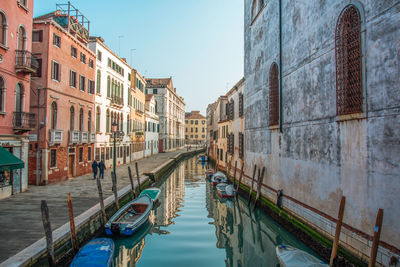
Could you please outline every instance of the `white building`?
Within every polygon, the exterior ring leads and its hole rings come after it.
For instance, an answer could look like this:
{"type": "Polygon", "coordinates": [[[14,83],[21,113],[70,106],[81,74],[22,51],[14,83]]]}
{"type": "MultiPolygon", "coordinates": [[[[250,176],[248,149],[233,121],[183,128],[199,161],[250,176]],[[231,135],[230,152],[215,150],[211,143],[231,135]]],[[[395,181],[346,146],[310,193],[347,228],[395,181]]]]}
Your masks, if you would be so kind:
{"type": "Polygon", "coordinates": [[[145,157],[151,156],[158,153],[159,133],[159,118],[157,114],[157,107],[155,97],[151,93],[146,96],[145,111],[146,109],[145,124],[145,130],[146,128],[145,135],[145,157]]]}
{"type": "Polygon", "coordinates": [[[89,48],[97,55],[96,66],[96,90],[95,99],[96,121],[96,139],[95,160],[103,159],[107,167],[111,167],[113,163],[113,142],[112,123],[117,123],[119,133],[116,139],[116,165],[124,164],[131,161],[131,144],[129,135],[130,111],[127,98],[131,85],[131,68],[126,61],[118,56],[104,44],[104,40],[100,37],[91,37],[89,48]]]}
{"type": "Polygon", "coordinates": [[[147,78],[146,94],[154,94],[157,104],[157,112],[160,122],[159,142],[160,152],[172,151],[183,147],[185,139],[184,130],[185,132],[185,103],[182,97],[177,94],[172,82],[172,78],[147,78]]]}

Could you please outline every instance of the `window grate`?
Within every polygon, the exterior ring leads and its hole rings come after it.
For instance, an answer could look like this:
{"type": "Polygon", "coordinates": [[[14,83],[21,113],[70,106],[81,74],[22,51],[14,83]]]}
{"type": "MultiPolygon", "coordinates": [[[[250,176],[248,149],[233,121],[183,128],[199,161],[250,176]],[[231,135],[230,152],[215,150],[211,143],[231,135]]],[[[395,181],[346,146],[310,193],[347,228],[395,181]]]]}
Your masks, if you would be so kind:
{"type": "Polygon", "coordinates": [[[338,115],[343,115],[362,112],[362,65],[361,42],[361,24],[360,15],[357,9],[353,6],[349,6],[344,9],[338,19],[336,28],[335,41],[336,69],[336,106],[338,115]]]}
{"type": "Polygon", "coordinates": [[[239,158],[241,158],[241,160],[244,156],[244,137],[243,133],[239,133],[239,158]]]}
{"type": "Polygon", "coordinates": [[[278,88],[279,90],[278,71],[278,67],[276,63],[273,63],[271,66],[269,76],[269,125],[271,126],[278,125],[279,121],[279,93],[278,88]]]}

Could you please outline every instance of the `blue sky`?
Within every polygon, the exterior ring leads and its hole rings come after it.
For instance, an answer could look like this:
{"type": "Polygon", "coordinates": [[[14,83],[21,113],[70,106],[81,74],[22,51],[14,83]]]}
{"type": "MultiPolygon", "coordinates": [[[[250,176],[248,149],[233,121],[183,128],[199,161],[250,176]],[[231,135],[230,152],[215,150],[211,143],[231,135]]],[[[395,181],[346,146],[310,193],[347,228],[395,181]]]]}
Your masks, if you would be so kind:
{"type": "MultiPolygon", "coordinates": [[[[243,0],[71,0],[72,4],[82,12],[91,21],[90,28],[91,35],[102,36],[109,47],[122,57],[126,57],[129,63],[135,68],[143,75],[147,77],[167,77],[172,76],[178,94],[185,98],[187,111],[200,110],[204,115],[207,105],[225,93],[243,76],[243,0]]],[[[57,3],[64,3],[68,1],[44,0],[35,0],[34,7],[34,17],[54,11],[57,3]]]]}

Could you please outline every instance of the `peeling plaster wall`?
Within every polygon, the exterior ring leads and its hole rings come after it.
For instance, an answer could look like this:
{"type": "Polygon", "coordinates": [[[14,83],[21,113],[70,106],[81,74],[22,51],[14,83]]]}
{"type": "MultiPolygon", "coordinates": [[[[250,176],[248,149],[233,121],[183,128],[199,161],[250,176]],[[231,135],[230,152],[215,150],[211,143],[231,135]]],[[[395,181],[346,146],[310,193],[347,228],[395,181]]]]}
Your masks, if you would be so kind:
{"type": "Polygon", "coordinates": [[[344,218],[345,223],[367,234],[372,235],[378,208],[384,208],[384,214],[381,240],[400,250],[400,89],[400,2],[395,0],[377,1],[372,0],[358,1],[345,0],[332,2],[323,0],[303,1],[282,0],[282,66],[279,65],[279,0],[266,0],[266,5],[257,18],[251,22],[251,0],[245,0],[244,32],[245,36],[245,59],[244,63],[245,83],[244,103],[245,113],[245,169],[247,174],[251,173],[253,163],[267,168],[263,183],[276,189],[283,189],[285,194],[336,219],[341,195],[347,196],[344,218]],[[336,114],[335,28],[339,14],[349,4],[354,4],[362,13],[362,48],[364,68],[363,79],[363,113],[361,119],[340,121],[336,114]],[[269,68],[274,61],[282,73],[283,132],[268,127],[269,68]]]}

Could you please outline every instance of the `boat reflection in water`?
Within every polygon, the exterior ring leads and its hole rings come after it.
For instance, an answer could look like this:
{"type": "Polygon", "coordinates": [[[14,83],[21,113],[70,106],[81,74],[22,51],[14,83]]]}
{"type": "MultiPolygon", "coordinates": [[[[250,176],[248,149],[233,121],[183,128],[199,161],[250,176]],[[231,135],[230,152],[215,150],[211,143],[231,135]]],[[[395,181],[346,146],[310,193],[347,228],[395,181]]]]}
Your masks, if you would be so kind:
{"type": "Polygon", "coordinates": [[[280,244],[287,244],[310,252],[310,250],[263,213],[256,209],[254,213],[247,205],[247,201],[241,198],[231,200],[221,199],[211,184],[205,181],[204,172],[207,168],[207,164],[199,162],[194,157],[181,163],[169,176],[158,185],[161,191],[160,196],[160,204],[155,208],[150,217],[150,222],[141,229],[130,238],[116,238],[115,243],[116,251],[114,260],[115,266],[188,266],[192,267],[205,266],[278,266],[278,261],[275,254],[275,247],[280,244]]]}

